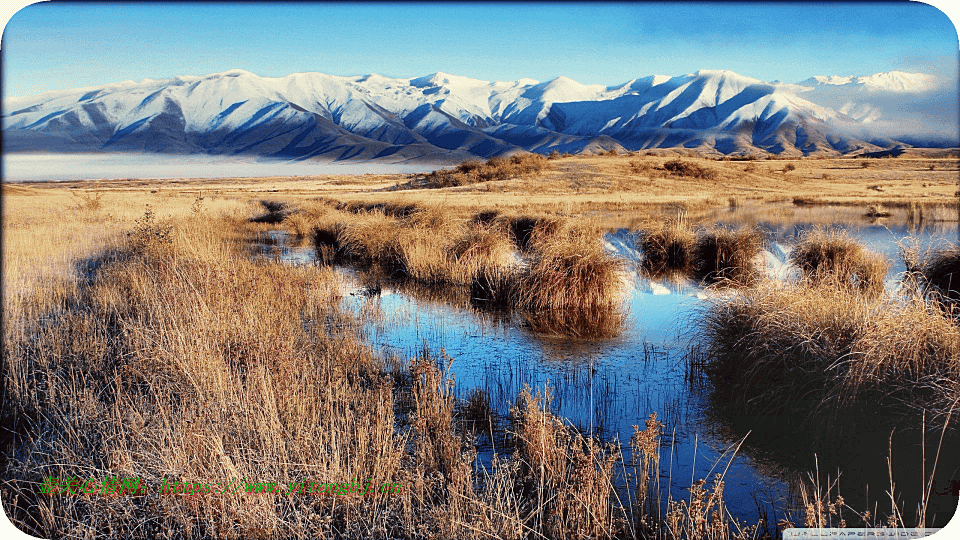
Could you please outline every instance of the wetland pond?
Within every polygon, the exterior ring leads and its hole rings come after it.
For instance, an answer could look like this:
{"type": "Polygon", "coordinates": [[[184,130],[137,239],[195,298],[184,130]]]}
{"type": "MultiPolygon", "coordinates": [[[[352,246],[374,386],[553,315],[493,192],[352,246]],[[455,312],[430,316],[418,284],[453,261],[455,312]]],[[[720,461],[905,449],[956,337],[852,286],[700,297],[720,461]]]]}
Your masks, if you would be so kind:
{"type": "MultiPolygon", "coordinates": [[[[748,524],[764,518],[771,531],[785,510],[792,509],[796,524],[799,479],[819,470],[821,484],[841,476],[841,491],[851,508],[875,510],[878,499],[889,510],[888,442],[891,430],[866,422],[861,431],[844,434],[842,443],[829,441],[816,447],[805,437],[769,429],[769,424],[729,414],[711,396],[711,384],[697,367],[704,357],[697,330],[703,315],[719,293],[690,280],[670,281],[648,279],[636,271],[639,255],[632,223],[625,219],[605,233],[606,249],[628,261],[629,275],[624,304],[627,320],[618,336],[604,339],[577,339],[536,334],[522,316],[487,312],[472,307],[468,291],[452,292],[370,278],[352,267],[336,266],[344,281],[344,304],[363,320],[365,337],[384,357],[413,358],[427,348],[438,357],[441,350],[453,361],[448,365],[459,398],[465,400],[478,389],[487,394],[493,420],[476,432],[479,466],[489,463],[493,454],[504,454],[511,406],[525,384],[535,393],[549,387],[552,398],[551,410],[584,432],[621,445],[626,461],[630,457],[629,437],[653,412],[664,426],[661,442],[660,481],[662,498],[687,499],[692,480],[706,479],[709,486],[716,473],[724,473],[725,503],[733,517],[748,524]]],[[[768,240],[763,256],[767,274],[790,280],[789,251],[802,232],[818,225],[843,228],[866,247],[886,256],[892,264],[886,279],[887,289],[896,289],[905,269],[899,245],[915,241],[921,250],[957,242],[958,230],[956,220],[913,224],[897,213],[880,220],[865,217],[863,207],[802,207],[770,205],[719,210],[699,220],[699,224],[757,225],[768,240]]],[[[918,433],[893,438],[894,461],[909,469],[896,489],[911,501],[909,483],[922,484],[918,433]]],[[[314,264],[313,248],[286,246],[283,231],[272,231],[261,252],[291,264],[314,264]]],[[[956,498],[941,497],[945,513],[935,521],[946,523],[955,508],[956,498]]],[[[943,471],[947,479],[957,477],[949,462],[943,471]]],[[[929,475],[931,454],[928,449],[926,471],[929,475]]]]}

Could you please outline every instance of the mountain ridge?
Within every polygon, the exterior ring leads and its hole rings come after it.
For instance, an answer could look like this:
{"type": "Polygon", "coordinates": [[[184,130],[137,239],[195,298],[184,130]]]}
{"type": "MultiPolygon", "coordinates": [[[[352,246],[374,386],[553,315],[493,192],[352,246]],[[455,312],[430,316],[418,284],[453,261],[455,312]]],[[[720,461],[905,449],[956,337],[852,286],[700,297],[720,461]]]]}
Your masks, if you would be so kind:
{"type": "MultiPolygon", "coordinates": [[[[898,142],[888,138],[855,136],[868,124],[850,114],[816,104],[802,97],[807,91],[787,91],[799,86],[765,82],[726,70],[704,70],[674,77],[652,75],[612,86],[582,84],[565,76],[541,83],[528,78],[510,82],[490,82],[439,72],[414,78],[393,78],[380,75],[340,76],[317,73],[297,73],[281,77],[262,77],[239,68],[215,74],[119,82],[6,100],[3,117],[4,151],[131,151],[223,155],[254,155],[284,159],[380,160],[397,161],[442,157],[447,162],[526,151],[571,153],[679,148],[710,154],[835,155],[860,151],[876,151],[898,142]]],[[[919,77],[879,77],[870,80],[924,80],[919,77]]],[[[846,78],[825,79],[836,84],[846,78]]],[[[881,113],[871,108],[872,120],[881,113]]]]}

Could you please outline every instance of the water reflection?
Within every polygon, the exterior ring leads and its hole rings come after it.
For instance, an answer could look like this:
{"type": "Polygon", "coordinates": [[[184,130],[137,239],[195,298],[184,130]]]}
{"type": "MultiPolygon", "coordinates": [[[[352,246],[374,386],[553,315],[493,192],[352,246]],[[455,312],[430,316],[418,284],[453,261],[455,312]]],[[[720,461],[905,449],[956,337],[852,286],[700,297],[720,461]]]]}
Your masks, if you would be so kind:
{"type": "MultiPolygon", "coordinates": [[[[842,469],[849,494],[859,497],[856,508],[862,511],[877,501],[889,483],[886,466],[890,424],[849,422],[830,436],[848,437],[848,444],[810,440],[816,425],[806,434],[784,431],[776,419],[737,416],[715,401],[710,386],[698,373],[698,338],[695,332],[707,299],[725,291],[704,287],[687,275],[677,274],[646,277],[629,264],[622,331],[599,340],[559,337],[527,314],[486,309],[472,300],[469,288],[441,288],[389,281],[381,275],[342,268],[345,306],[365,315],[364,336],[385,355],[412,359],[426,347],[452,356],[457,395],[467,404],[481,401],[492,422],[477,428],[482,460],[503,447],[504,420],[524,384],[534,389],[552,388],[554,411],[585,432],[619,441],[628,460],[631,429],[654,411],[666,426],[661,464],[661,484],[676,499],[685,498],[692,480],[704,478],[727,467],[731,447],[747,437],[725,475],[727,503],[732,515],[751,521],[767,515],[774,521],[797,490],[791,483],[820,463],[825,475],[842,469]]],[[[767,243],[757,260],[768,276],[791,280],[795,272],[788,264],[791,248],[805,230],[824,225],[840,226],[870,249],[881,253],[893,262],[885,283],[888,288],[896,287],[905,268],[899,246],[910,236],[922,250],[948,242],[956,236],[955,224],[937,221],[911,222],[900,208],[883,220],[865,218],[862,207],[812,208],[785,206],[770,208],[741,207],[704,216],[700,224],[753,225],[763,230],[767,243]]],[[[605,237],[605,249],[632,263],[639,261],[640,253],[630,226],[611,230],[605,237]]],[[[276,240],[262,249],[263,255],[293,264],[311,264],[314,251],[310,247],[290,248],[276,240]]],[[[903,463],[920,463],[916,433],[896,436],[896,460],[903,463]]],[[[920,475],[902,478],[903,491],[909,498],[922,482],[920,475]]],[[[945,478],[957,477],[956,464],[945,459],[945,478]]],[[[868,411],[850,418],[869,418],[868,411]]]]}

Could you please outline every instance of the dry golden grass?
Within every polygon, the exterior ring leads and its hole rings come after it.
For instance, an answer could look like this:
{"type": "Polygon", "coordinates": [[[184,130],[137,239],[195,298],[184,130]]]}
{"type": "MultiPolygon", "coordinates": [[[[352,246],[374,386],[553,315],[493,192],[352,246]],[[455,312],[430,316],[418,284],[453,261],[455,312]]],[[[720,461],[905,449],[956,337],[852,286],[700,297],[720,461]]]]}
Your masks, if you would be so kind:
{"type": "MultiPolygon", "coordinates": [[[[713,183],[660,171],[671,156],[646,156],[652,167],[635,172],[627,164],[637,156],[560,157],[546,170],[520,178],[438,190],[374,192],[403,180],[395,176],[104,182],[3,186],[4,384],[3,500],[8,516],[22,529],[43,537],[356,537],[529,538],[667,536],[682,530],[691,539],[739,534],[721,513],[722,487],[693,498],[700,506],[674,507],[669,522],[657,523],[650,513],[620,499],[610,473],[619,453],[575,432],[527,394],[520,396],[515,421],[516,452],[496,459],[490,471],[474,471],[470,445],[455,414],[450,384],[435,367],[437,358],[422,358],[409,375],[386,375],[383,362],[359,340],[358,322],[340,312],[335,275],[330,269],[252,261],[247,252],[250,237],[277,227],[323,239],[331,257],[353,257],[358,261],[401,260],[409,268],[441,243],[454,280],[505,284],[507,290],[521,278],[501,270],[510,237],[507,221],[470,224],[478,208],[519,216],[550,213],[549,223],[560,223],[557,214],[606,209],[612,212],[658,212],[664,203],[701,209],[724,204],[732,196],[757,196],[763,200],[820,193],[827,201],[948,202],[955,189],[956,160],[885,160],[866,170],[841,160],[798,161],[796,170],[778,174],[767,163],[699,162],[717,173],[713,183]],[[172,497],[157,494],[162,479],[204,480],[236,477],[286,482],[362,478],[402,483],[402,494],[367,498],[172,497]],[[73,477],[143,477],[149,495],[124,499],[37,496],[43,476],[73,477]],[[249,223],[263,212],[259,200],[287,202],[292,210],[277,225],[249,223]],[[402,208],[442,203],[447,211],[415,215],[402,208]],[[435,228],[449,222],[459,234],[429,239],[435,228]],[[400,229],[409,234],[406,256],[401,251],[400,229]],[[358,203],[355,208],[335,208],[342,201],[358,203]]],[[[834,365],[846,376],[832,380],[837,395],[892,388],[914,381],[934,395],[956,394],[956,326],[943,323],[921,302],[871,310],[838,297],[834,311],[796,307],[822,321],[799,327],[771,315],[772,338],[755,349],[821,359],[830,332],[860,336],[834,365]],[[896,316],[920,330],[905,336],[896,316]],[[828,321],[858,320],[831,331],[828,321]]],[[[585,306],[607,306],[616,293],[615,266],[595,254],[592,232],[560,227],[532,235],[529,284],[543,288],[560,284],[557,295],[585,306]]],[[[746,364],[742,380],[785,370],[758,355],[746,364]]],[[[659,443],[648,422],[647,434],[636,439],[645,459],[652,459],[659,443]]],[[[752,308],[733,306],[726,332],[742,328],[752,308]]],[[[648,462],[635,485],[652,486],[656,468],[648,462]]],[[[529,295],[523,304],[536,308],[551,307],[553,299],[529,295]]]]}
{"type": "Polygon", "coordinates": [[[898,408],[904,403],[945,414],[953,393],[960,385],[960,330],[951,316],[919,297],[901,298],[890,293],[867,295],[860,291],[827,282],[784,283],[765,280],[759,284],[713,302],[703,329],[714,359],[707,371],[730,402],[748,411],[772,414],[789,409],[814,412],[868,399],[878,407],[892,404],[898,408]]]}
{"type": "MultiPolygon", "coordinates": [[[[854,204],[859,205],[882,204],[890,208],[903,208],[914,204],[936,210],[937,217],[956,220],[957,156],[912,151],[898,158],[870,160],[876,164],[864,170],[859,161],[847,158],[735,161],[726,161],[681,155],[681,160],[716,174],[714,180],[671,174],[663,165],[677,159],[677,152],[651,152],[646,155],[572,156],[549,160],[549,167],[509,180],[497,180],[456,187],[386,191],[391,187],[414,179],[417,175],[335,175],[280,178],[149,180],[114,180],[100,182],[99,189],[107,192],[103,205],[113,207],[112,192],[155,199],[197,197],[246,200],[251,197],[274,198],[297,204],[321,197],[365,204],[443,204],[453,211],[466,213],[479,207],[528,214],[548,212],[574,214],[601,211],[615,215],[655,214],[663,204],[683,204],[690,210],[728,205],[731,197],[763,203],[800,197],[815,200],[817,204],[854,204]],[[782,172],[787,164],[795,164],[795,170],[782,172]]],[[[37,183],[24,188],[42,193],[89,190],[89,182],[65,182],[52,185],[37,183]]]]}
{"type": "Polygon", "coordinates": [[[829,230],[818,227],[805,232],[797,245],[790,254],[790,262],[799,269],[805,278],[814,282],[827,282],[846,287],[850,287],[873,294],[878,294],[883,291],[886,274],[891,264],[881,255],[866,249],[847,233],[839,230],[829,230]]]}
{"type": "Polygon", "coordinates": [[[674,218],[644,228],[638,231],[638,244],[642,252],[641,266],[652,275],[658,275],[672,271],[684,272],[690,269],[693,264],[693,252],[696,242],[696,234],[685,218],[684,214],[680,213],[674,218]]]}
{"type": "MultiPolygon", "coordinates": [[[[338,310],[336,274],[326,267],[292,267],[248,258],[243,244],[265,227],[248,220],[257,213],[255,202],[245,206],[247,215],[209,216],[190,213],[171,219],[145,213],[106,241],[109,249],[92,253],[85,274],[63,276],[70,286],[57,293],[36,282],[32,303],[5,304],[4,348],[6,356],[4,418],[13,435],[4,441],[3,500],[8,515],[21,529],[44,537],[316,537],[509,538],[565,538],[578,533],[600,538],[637,536],[636,523],[658,526],[639,509],[619,502],[612,472],[622,456],[616,448],[579,434],[524,392],[514,415],[518,447],[508,458],[497,458],[489,471],[475,471],[467,429],[456,416],[452,382],[436,365],[450,360],[424,353],[404,376],[402,370],[386,375],[384,362],[359,341],[359,323],[338,310]],[[368,497],[260,496],[224,494],[202,497],[159,494],[164,480],[203,482],[234,479],[291,483],[309,479],[336,481],[354,478],[401,484],[401,493],[368,497]],[[62,478],[140,477],[147,484],[144,496],[122,498],[38,496],[39,483],[47,476],[62,478]]],[[[658,431],[644,438],[646,452],[658,452],[658,431]]],[[[649,486],[657,469],[646,465],[642,486],[649,486]]]]}
{"type": "Polygon", "coordinates": [[[450,254],[453,258],[452,281],[459,284],[472,284],[478,280],[480,275],[488,275],[503,274],[511,271],[514,260],[514,245],[501,227],[479,223],[469,228],[467,232],[450,248],[450,254]]]}
{"type": "Polygon", "coordinates": [[[719,226],[715,226],[699,232],[694,250],[697,274],[705,281],[710,282],[727,281],[745,284],[758,278],[759,272],[756,266],[756,258],[762,251],[766,241],[761,230],[754,227],[742,227],[735,229],[719,226]]]}
{"type": "Polygon", "coordinates": [[[529,268],[520,278],[518,286],[518,304],[534,311],[546,310],[561,311],[565,310],[593,312],[618,310],[623,290],[623,284],[620,274],[623,269],[623,262],[604,251],[602,243],[602,230],[593,222],[585,220],[572,220],[559,224],[555,233],[532,239],[531,260],[529,268]]]}
{"type": "Polygon", "coordinates": [[[640,265],[646,274],[656,278],[688,275],[692,275],[707,283],[725,282],[745,284],[758,277],[755,258],[762,252],[765,241],[763,233],[755,227],[742,227],[735,229],[720,226],[716,226],[695,230],[689,224],[683,211],[677,217],[641,226],[636,232],[639,247],[642,253],[640,265]]]}

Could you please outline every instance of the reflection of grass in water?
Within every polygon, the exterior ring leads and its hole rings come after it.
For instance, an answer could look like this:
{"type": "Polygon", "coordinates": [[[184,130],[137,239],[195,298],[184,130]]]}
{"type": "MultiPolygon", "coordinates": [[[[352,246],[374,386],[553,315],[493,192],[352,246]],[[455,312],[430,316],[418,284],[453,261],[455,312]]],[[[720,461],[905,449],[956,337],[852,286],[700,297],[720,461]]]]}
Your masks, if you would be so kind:
{"type": "Polygon", "coordinates": [[[378,207],[373,210],[343,215],[343,221],[319,225],[313,232],[319,258],[325,263],[340,258],[364,266],[378,266],[394,277],[401,277],[413,283],[430,286],[469,285],[474,303],[501,309],[518,307],[534,315],[533,328],[579,336],[610,336],[619,332],[615,320],[623,318],[619,304],[622,299],[623,282],[621,277],[622,261],[606,253],[601,243],[602,231],[595,222],[571,219],[484,215],[466,220],[454,217],[442,207],[418,207],[398,219],[387,215],[378,207]],[[514,241],[523,246],[529,261],[518,267],[514,262],[514,241]]]}
{"type": "Polygon", "coordinates": [[[616,337],[622,332],[626,318],[624,314],[618,311],[603,310],[595,312],[579,310],[564,311],[560,310],[543,310],[535,312],[529,312],[521,310],[519,314],[531,330],[539,334],[565,336],[569,336],[586,339],[595,339],[616,337]]]}

